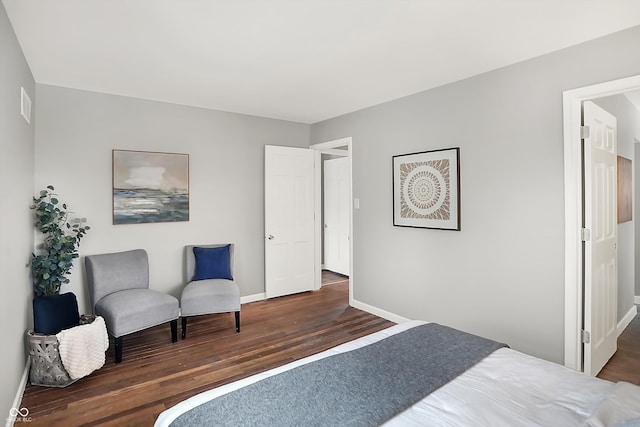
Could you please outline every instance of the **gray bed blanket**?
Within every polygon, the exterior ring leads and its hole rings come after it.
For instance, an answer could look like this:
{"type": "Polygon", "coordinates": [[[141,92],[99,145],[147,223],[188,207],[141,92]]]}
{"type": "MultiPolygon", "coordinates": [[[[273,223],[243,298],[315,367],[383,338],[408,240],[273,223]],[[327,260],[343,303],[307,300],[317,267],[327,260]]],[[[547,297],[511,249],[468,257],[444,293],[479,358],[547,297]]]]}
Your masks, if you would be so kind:
{"type": "Polygon", "coordinates": [[[321,359],[262,380],[207,402],[179,416],[170,426],[176,427],[189,426],[375,426],[383,423],[419,401],[427,395],[455,378],[497,349],[505,345],[434,323],[430,323],[412,328],[367,346],[321,359]]]}

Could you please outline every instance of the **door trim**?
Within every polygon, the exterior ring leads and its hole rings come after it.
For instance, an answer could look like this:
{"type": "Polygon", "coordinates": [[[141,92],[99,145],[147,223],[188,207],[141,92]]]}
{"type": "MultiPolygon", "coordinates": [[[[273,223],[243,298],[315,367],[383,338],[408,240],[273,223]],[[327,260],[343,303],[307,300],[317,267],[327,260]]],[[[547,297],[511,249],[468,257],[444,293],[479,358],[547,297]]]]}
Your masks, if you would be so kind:
{"type": "Polygon", "coordinates": [[[352,155],[352,137],[346,137],[321,143],[310,145],[310,149],[315,151],[315,215],[315,251],[316,259],[315,266],[316,270],[315,275],[315,290],[320,289],[322,272],[321,266],[322,248],[322,227],[321,196],[322,179],[321,170],[322,166],[321,157],[321,153],[332,154],[337,154],[336,149],[339,147],[347,147],[346,154],[349,165],[349,231],[350,235],[349,246],[349,305],[353,305],[353,285],[354,281],[353,272],[353,249],[354,245],[353,220],[353,175],[352,170],[353,166],[352,155]]]}
{"type": "Polygon", "coordinates": [[[579,371],[583,370],[582,364],[583,352],[581,340],[581,333],[583,312],[582,271],[583,253],[580,232],[582,225],[582,163],[580,129],[581,121],[581,105],[584,100],[619,94],[633,90],[640,89],[640,75],[626,78],[571,90],[563,91],[564,164],[565,227],[565,319],[564,362],[565,366],[579,371]]]}

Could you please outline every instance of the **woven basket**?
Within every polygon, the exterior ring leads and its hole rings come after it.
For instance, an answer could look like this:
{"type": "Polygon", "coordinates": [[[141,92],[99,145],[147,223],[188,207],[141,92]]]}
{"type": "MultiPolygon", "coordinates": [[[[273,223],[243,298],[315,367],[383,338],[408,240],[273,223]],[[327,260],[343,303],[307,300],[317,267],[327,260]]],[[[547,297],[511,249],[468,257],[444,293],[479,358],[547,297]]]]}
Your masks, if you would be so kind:
{"type": "MultiPolygon", "coordinates": [[[[62,363],[59,353],[58,347],[59,343],[55,335],[36,334],[32,329],[27,332],[27,340],[29,351],[31,357],[30,382],[32,385],[53,387],[65,387],[77,381],[70,378],[62,363]]],[[[95,316],[82,315],[80,320],[80,324],[84,324],[91,323],[95,318],[95,316]]]]}
{"type": "Polygon", "coordinates": [[[34,333],[32,329],[27,332],[27,341],[31,358],[30,381],[32,385],[56,387],[65,387],[74,382],[69,376],[64,367],[60,358],[58,347],[58,341],[55,335],[46,335],[34,333]]]}

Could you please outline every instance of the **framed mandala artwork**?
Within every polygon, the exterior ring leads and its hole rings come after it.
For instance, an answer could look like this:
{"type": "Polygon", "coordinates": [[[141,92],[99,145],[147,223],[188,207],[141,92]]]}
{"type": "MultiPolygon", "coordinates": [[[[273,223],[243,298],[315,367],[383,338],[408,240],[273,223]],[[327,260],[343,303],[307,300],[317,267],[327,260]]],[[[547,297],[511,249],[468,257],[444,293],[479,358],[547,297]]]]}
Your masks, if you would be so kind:
{"type": "Polygon", "coordinates": [[[393,225],[398,226],[452,230],[460,230],[460,208],[459,147],[393,156],[393,225]]]}

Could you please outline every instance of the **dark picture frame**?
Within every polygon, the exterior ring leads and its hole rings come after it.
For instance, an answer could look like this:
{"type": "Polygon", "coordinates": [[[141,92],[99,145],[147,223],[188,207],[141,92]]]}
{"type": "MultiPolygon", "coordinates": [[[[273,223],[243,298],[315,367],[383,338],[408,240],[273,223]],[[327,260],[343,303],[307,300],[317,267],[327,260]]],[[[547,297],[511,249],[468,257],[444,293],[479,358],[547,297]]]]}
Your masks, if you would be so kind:
{"type": "Polygon", "coordinates": [[[393,226],[461,231],[460,188],[460,147],[449,148],[398,155],[392,156],[393,184],[393,226]]]}

